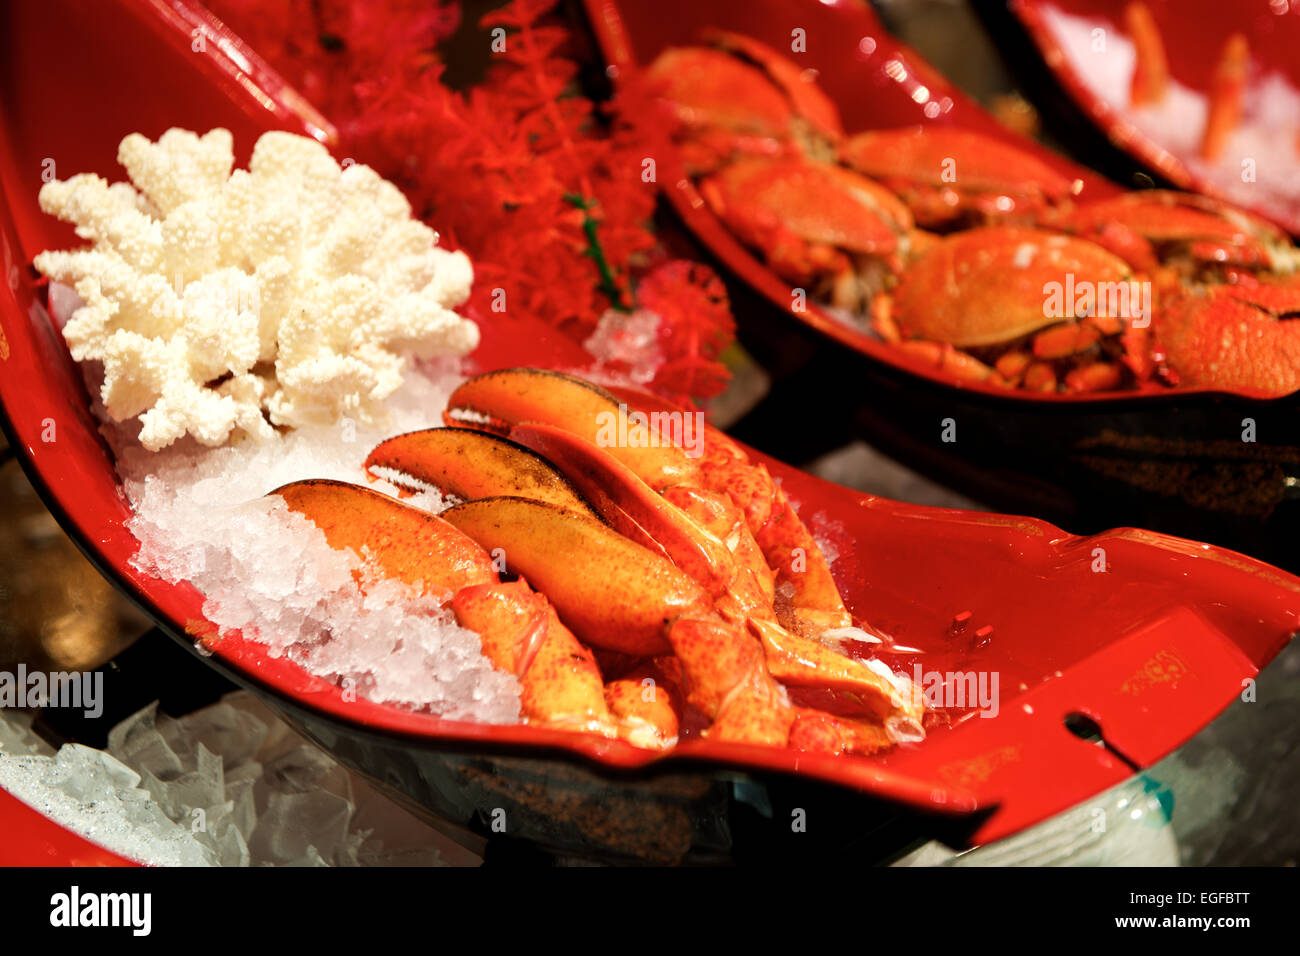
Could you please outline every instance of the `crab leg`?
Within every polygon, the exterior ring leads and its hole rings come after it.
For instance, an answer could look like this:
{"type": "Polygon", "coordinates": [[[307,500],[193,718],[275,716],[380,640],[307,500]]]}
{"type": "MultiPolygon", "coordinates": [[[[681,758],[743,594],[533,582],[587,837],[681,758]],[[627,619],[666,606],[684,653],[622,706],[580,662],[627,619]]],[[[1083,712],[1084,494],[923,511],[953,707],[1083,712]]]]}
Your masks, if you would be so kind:
{"type": "Polygon", "coordinates": [[[1130,86],[1130,105],[1136,107],[1159,103],[1165,98],[1169,78],[1166,54],[1161,36],[1150,9],[1145,2],[1131,2],[1125,7],[1124,14],[1125,24],[1134,46],[1135,64],[1130,86]]]}
{"type": "Polygon", "coordinates": [[[1218,159],[1227,145],[1228,139],[1240,124],[1250,56],[1248,42],[1244,34],[1234,33],[1226,41],[1212,75],[1209,96],[1209,111],[1200,149],[1201,158],[1212,161],[1218,159]]]}

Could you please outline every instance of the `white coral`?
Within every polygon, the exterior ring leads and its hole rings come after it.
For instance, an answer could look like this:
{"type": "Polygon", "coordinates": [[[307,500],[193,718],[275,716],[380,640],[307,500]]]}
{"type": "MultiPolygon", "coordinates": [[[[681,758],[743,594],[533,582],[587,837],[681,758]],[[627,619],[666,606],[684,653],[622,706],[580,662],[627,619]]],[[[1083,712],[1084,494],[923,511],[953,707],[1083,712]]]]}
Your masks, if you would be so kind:
{"type": "Polygon", "coordinates": [[[450,310],[468,298],[473,269],[464,254],[438,248],[436,232],[412,218],[410,206],[396,187],[362,164],[343,168],[313,139],[282,132],[266,133],[255,145],[248,170],[234,170],[231,133],[218,128],[202,136],[172,128],[155,143],[136,133],[122,140],[118,157],[134,182],[111,184],[89,173],[50,183],[39,194],[43,210],[77,226],[77,234],[93,244],[84,250],[42,252],[34,263],[50,279],[73,287],[84,302],[64,324],[64,335],[74,359],[102,361],[106,372],[101,399],[115,421],[140,416],[142,445],[156,451],[188,433],[206,445],[221,445],[237,432],[264,439],[278,426],[331,422],[343,414],[371,422],[384,399],[400,386],[408,358],[467,353],[478,344],[478,327],[450,310]]]}

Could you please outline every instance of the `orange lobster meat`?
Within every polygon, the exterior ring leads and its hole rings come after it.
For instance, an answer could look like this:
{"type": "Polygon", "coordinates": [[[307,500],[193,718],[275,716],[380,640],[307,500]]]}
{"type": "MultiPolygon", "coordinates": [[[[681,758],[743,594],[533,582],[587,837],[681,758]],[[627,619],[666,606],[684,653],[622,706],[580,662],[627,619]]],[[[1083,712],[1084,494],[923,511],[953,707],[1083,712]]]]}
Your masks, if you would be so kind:
{"type": "MultiPolygon", "coordinates": [[[[560,621],[551,605],[524,582],[500,583],[491,557],[473,539],[438,517],[359,486],[327,479],[295,482],[271,492],[319,527],[332,547],[350,550],[371,560],[381,574],[417,588],[424,594],[445,597],[460,624],[482,635],[483,652],[497,668],[514,674],[520,681],[524,716],[541,725],[617,736],[620,730],[607,705],[601,677],[593,656],[560,621]]],[[[629,728],[645,739],[644,727],[629,728]]]]}
{"type": "MultiPolygon", "coordinates": [[[[484,654],[498,667],[520,678],[523,717],[542,726],[619,736],[639,746],[667,748],[677,741],[679,703],[689,704],[710,719],[709,736],[736,742],[787,745],[843,751],[870,752],[892,743],[884,719],[901,718],[911,726],[919,715],[919,704],[905,699],[889,682],[849,659],[873,679],[860,710],[880,723],[849,714],[837,715],[792,705],[759,640],[742,624],[719,615],[705,591],[664,558],[632,542],[593,518],[542,501],[504,497],[467,502],[435,516],[357,486],[331,481],[296,482],[273,493],[321,528],[331,546],[350,549],[371,561],[379,573],[445,599],[460,624],[481,634],[484,654]],[[650,662],[604,686],[594,656],[583,643],[644,657],[670,653],[681,677],[672,679],[650,662]],[[516,581],[499,582],[487,551],[508,555],[516,581]]],[[[828,687],[846,678],[831,673],[828,687]]]]}
{"type": "MultiPolygon", "coordinates": [[[[820,549],[764,466],[750,462],[744,451],[716,430],[703,426],[695,454],[663,433],[675,423],[684,428],[697,421],[696,414],[664,405],[646,394],[621,389],[619,395],[564,373],[522,368],[488,373],[469,380],[452,394],[445,421],[510,435],[515,425],[544,425],[567,432],[623,466],[650,490],[691,509],[706,500],[724,511],[728,504],[734,507],[772,570],[783,625],[808,634],[851,624],[820,549]]],[[[735,532],[740,552],[745,551],[744,538],[735,532]]],[[[571,480],[576,471],[564,469],[571,480]]]]}
{"type": "Polygon", "coordinates": [[[367,458],[366,469],[412,488],[433,486],[464,501],[440,515],[546,596],[563,622],[586,644],[642,662],[604,687],[606,701],[626,740],[643,721],[662,736],[679,700],[707,716],[710,734],[721,739],[864,752],[919,728],[920,703],[883,674],[815,639],[822,631],[851,624],[824,558],[770,476],[720,433],[704,430],[697,458],[672,438],[665,416],[686,414],[634,389],[615,394],[566,374],[514,368],[473,378],[453,394],[446,418],[476,428],[447,427],[411,433],[382,442],[367,458]],[[836,709],[833,714],[791,703],[807,688],[836,709]],[[666,701],[652,692],[663,681],[671,687],[666,701]],[[514,464],[528,477],[519,481],[514,464]]]}

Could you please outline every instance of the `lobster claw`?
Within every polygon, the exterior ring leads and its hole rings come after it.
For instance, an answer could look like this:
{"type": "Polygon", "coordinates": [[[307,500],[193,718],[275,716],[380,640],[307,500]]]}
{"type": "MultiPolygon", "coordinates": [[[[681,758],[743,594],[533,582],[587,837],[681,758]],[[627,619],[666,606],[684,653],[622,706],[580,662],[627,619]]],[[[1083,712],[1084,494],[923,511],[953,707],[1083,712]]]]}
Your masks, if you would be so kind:
{"type": "Polygon", "coordinates": [[[707,594],[694,581],[665,558],[630,541],[600,522],[546,503],[519,498],[489,498],[460,504],[442,515],[488,550],[504,554],[510,568],[527,577],[547,595],[561,617],[586,643],[646,658],[669,650],[681,664],[688,701],[712,718],[711,733],[722,739],[784,744],[791,716],[784,691],[766,669],[762,648],[743,628],[716,615],[707,594]]]}
{"type": "Polygon", "coordinates": [[[626,466],[600,448],[554,426],[535,424],[521,424],[511,429],[511,437],[542,455],[561,469],[615,530],[648,548],[659,551],[708,590],[714,598],[726,593],[736,576],[735,562],[724,543],[698,525],[680,509],[652,489],[626,466]]]}
{"type": "Polygon", "coordinates": [[[544,597],[532,591],[525,582],[499,583],[491,557],[468,536],[440,518],[360,486],[326,479],[291,483],[271,493],[319,527],[332,547],[365,555],[382,575],[422,589],[425,594],[446,595],[459,624],[479,634],[483,653],[497,669],[512,673],[520,680],[522,712],[530,721],[554,728],[581,730],[614,737],[621,730],[607,709],[601,677],[591,652],[563,625],[544,597]]]}
{"type": "Polygon", "coordinates": [[[488,433],[450,427],[412,432],[385,441],[369,454],[366,464],[371,475],[409,486],[431,486],[465,500],[504,496],[524,497],[543,501],[592,517],[600,516],[624,536],[668,558],[707,589],[712,598],[730,595],[743,611],[773,603],[771,576],[756,545],[729,502],[704,493],[676,487],[663,497],[604,450],[550,425],[522,424],[510,430],[520,444],[488,433]],[[737,558],[728,549],[729,542],[738,548],[737,558]]]}
{"type": "Polygon", "coordinates": [[[627,539],[599,521],[549,504],[522,498],[498,497],[465,502],[442,513],[441,517],[476,541],[482,548],[503,558],[509,571],[524,576],[550,599],[563,619],[587,644],[644,657],[671,651],[664,627],[684,613],[706,613],[711,602],[697,583],[663,557],[627,539]]]}
{"type": "Polygon", "coordinates": [[[449,595],[469,586],[494,583],[499,579],[490,557],[469,537],[433,514],[404,505],[385,495],[346,482],[322,479],[292,482],[269,493],[283,499],[291,510],[303,515],[321,529],[331,547],[369,555],[384,576],[422,589],[424,593],[449,595]]]}
{"type": "Polygon", "coordinates": [[[372,478],[385,478],[404,488],[432,487],[465,500],[496,496],[518,496],[544,501],[594,518],[594,513],[569,481],[545,460],[518,444],[477,430],[447,427],[427,429],[398,435],[379,444],[367,456],[365,467],[372,478]]]}
{"type": "Polygon", "coordinates": [[[694,479],[699,470],[699,459],[689,457],[681,447],[656,441],[651,431],[630,430],[627,405],[601,387],[564,373],[530,368],[515,368],[486,373],[467,380],[451,394],[444,419],[448,425],[462,425],[506,436],[514,425],[525,423],[552,425],[604,448],[655,490],[694,479]],[[624,441],[619,438],[631,434],[645,437],[645,442],[624,441]]]}
{"type": "Polygon", "coordinates": [[[528,442],[546,443],[545,455],[567,458],[575,467],[565,468],[592,498],[616,498],[609,513],[597,506],[607,517],[630,508],[639,518],[624,514],[630,524],[648,521],[639,528],[714,592],[726,581],[744,608],[769,599],[771,574],[782,593],[794,596],[780,611],[783,621],[802,630],[817,631],[850,623],[827,564],[813,538],[763,466],[752,464],[739,446],[705,424],[698,424],[699,445],[688,451],[673,439],[697,428],[693,413],[624,387],[612,392],[565,374],[524,368],[482,374],[464,383],[451,396],[446,418],[528,442]],[[727,535],[728,546],[740,572],[704,570],[698,560],[715,552],[700,525],[709,526],[719,498],[707,502],[694,492],[716,493],[729,499],[743,515],[750,534],[727,535]],[[768,567],[754,564],[747,543],[752,536],[768,567]],[[663,494],[675,508],[655,505],[644,492],[663,494]],[[615,483],[609,486],[579,477],[584,470],[615,483]],[[564,441],[560,432],[574,436],[579,443],[564,441]]]}

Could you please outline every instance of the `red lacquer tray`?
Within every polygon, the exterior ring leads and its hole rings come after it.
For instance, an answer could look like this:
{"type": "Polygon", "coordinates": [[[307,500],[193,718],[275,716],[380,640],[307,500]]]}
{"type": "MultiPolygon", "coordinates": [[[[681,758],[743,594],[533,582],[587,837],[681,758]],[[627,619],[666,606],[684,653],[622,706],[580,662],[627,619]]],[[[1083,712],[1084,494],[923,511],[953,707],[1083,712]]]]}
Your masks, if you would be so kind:
{"type": "MultiPolygon", "coordinates": [[[[1179,746],[1231,701],[1300,626],[1300,580],[1245,556],[1209,546],[1126,528],[1083,539],[1029,518],[916,507],[856,493],[768,461],[805,517],[837,544],[836,577],[853,611],[914,648],[925,671],[980,671],[999,679],[999,714],[989,719],[972,715],[932,732],[927,742],[875,759],[844,758],[692,739],[667,758],[587,735],[449,721],[363,701],[347,702],[338,688],[235,634],[211,643],[214,663],[229,668],[273,702],[303,709],[340,728],[359,728],[413,749],[448,744],[574,759],[612,772],[651,765],[702,770],[725,767],[790,774],[826,781],[941,816],[988,814],[973,837],[981,842],[1010,833],[1089,797],[1179,746]],[[1097,722],[1111,749],[1084,741],[1065,727],[1071,714],[1097,722]],[[948,637],[955,614],[972,614],[967,632],[948,637]],[[975,647],[973,631],[992,626],[988,644],[975,647]]],[[[35,211],[43,160],[54,158],[61,176],[86,169],[123,179],[114,162],[117,141],[130,130],[156,137],[169,126],[231,128],[245,158],[258,132],[277,127],[328,135],[327,125],[309,113],[230,38],[193,50],[194,21],[160,0],[127,0],[114,4],[55,0],[5,7],[0,32],[5,77],[0,135],[5,283],[0,292],[0,395],[7,432],[30,478],[62,524],[99,568],[176,637],[204,632],[200,595],[187,585],[166,584],[129,566],[137,544],[123,526],[128,514],[109,455],[91,421],[81,378],[41,304],[27,265],[38,249],[69,242],[69,233],[35,211]]],[[[577,346],[542,329],[497,315],[483,323],[483,345],[472,358],[479,369],[523,363],[574,369],[588,360],[577,346]]],[[[892,661],[912,671],[912,656],[892,661]]]]}
{"type": "MultiPolygon", "coordinates": [[[[665,47],[698,44],[703,30],[718,27],[754,37],[782,52],[789,51],[797,30],[806,49],[789,55],[800,65],[815,71],[818,83],[839,108],[846,132],[909,126],[951,126],[978,131],[1025,150],[1080,184],[1079,199],[1102,198],[1120,191],[1115,184],[999,124],[915,52],[888,34],[865,0],[712,0],[664,0],[651,4],[625,0],[583,0],[599,46],[615,73],[649,64],[665,47]]],[[[1036,394],[963,379],[915,361],[867,331],[857,328],[810,301],[805,309],[793,310],[790,284],[771,271],[715,217],[674,156],[657,163],[662,191],[690,230],[722,264],[794,318],[855,351],[936,382],[985,393],[1016,403],[1116,403],[1147,395],[1228,393],[1251,398],[1275,397],[1255,389],[1167,388],[1152,384],[1121,391],[1074,394],[1036,394]]]]}
{"type": "Polygon", "coordinates": [[[69,831],[3,790],[0,790],[0,832],[5,836],[0,842],[0,866],[126,866],[135,865],[132,861],[99,846],[69,831]]]}
{"type": "Polygon", "coordinates": [[[1293,187],[1300,160],[1300,4],[1286,0],[1241,0],[1232,4],[1214,0],[1146,0],[1161,35],[1172,81],[1184,88],[1183,97],[1205,95],[1226,37],[1239,32],[1248,39],[1251,61],[1243,110],[1247,127],[1256,127],[1255,135],[1243,141],[1247,151],[1229,149],[1211,165],[1199,158],[1198,147],[1203,121],[1198,105],[1189,99],[1184,121],[1154,124],[1137,119],[1128,107],[1128,71],[1116,68],[1130,59],[1124,13],[1128,0],[1010,0],[1007,11],[1018,18],[1047,68],[1075,104],[1113,143],[1180,188],[1202,192],[1240,205],[1300,236],[1300,192],[1293,187]],[[1281,187],[1282,179],[1290,180],[1291,189],[1281,187]],[[1249,159],[1252,169],[1244,170],[1241,164],[1249,159]]]}

